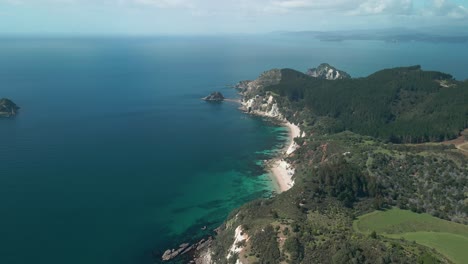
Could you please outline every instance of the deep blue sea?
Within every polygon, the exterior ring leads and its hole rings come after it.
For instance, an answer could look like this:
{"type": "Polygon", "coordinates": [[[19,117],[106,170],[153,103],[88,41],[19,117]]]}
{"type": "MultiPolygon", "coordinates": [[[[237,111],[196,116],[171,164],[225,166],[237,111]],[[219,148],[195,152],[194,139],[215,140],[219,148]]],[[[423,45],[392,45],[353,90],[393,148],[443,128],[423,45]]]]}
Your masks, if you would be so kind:
{"type": "Polygon", "coordinates": [[[382,68],[420,64],[426,69],[445,71],[460,79],[468,78],[468,44],[401,43],[395,44],[373,41],[322,42],[310,39],[299,39],[269,36],[238,36],[232,37],[83,38],[0,38],[0,97],[8,97],[22,107],[19,115],[13,119],[0,119],[0,264],[139,264],[152,263],[152,252],[159,252],[202,235],[200,228],[206,225],[212,230],[235,208],[247,201],[272,194],[273,185],[258,163],[285,143],[287,131],[265,120],[248,116],[240,112],[235,103],[210,104],[199,99],[213,91],[220,91],[228,97],[236,97],[235,91],[227,86],[240,80],[256,78],[261,72],[273,68],[293,68],[304,71],[325,61],[359,78],[382,68]]]}

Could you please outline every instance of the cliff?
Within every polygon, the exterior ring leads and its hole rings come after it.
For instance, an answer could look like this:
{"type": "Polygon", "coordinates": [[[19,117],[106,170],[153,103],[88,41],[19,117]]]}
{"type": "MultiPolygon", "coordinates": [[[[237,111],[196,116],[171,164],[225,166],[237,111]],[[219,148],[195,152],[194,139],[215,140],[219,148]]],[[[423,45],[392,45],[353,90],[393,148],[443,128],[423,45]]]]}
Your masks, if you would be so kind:
{"type": "Polygon", "coordinates": [[[0,99],[0,117],[10,117],[16,115],[20,107],[18,107],[15,103],[8,99],[4,98],[2,99],[0,99]]]}
{"type": "Polygon", "coordinates": [[[275,118],[284,121],[284,118],[280,110],[274,94],[270,92],[265,92],[263,88],[270,86],[279,84],[282,78],[281,70],[277,69],[272,69],[274,70],[267,71],[261,74],[256,80],[250,81],[241,81],[234,87],[239,90],[243,100],[241,102],[243,110],[248,113],[253,114],[275,118]]]}
{"type": "Polygon", "coordinates": [[[326,63],[322,63],[316,68],[309,69],[306,73],[308,75],[315,78],[331,80],[346,79],[350,79],[351,77],[349,74],[343,71],[339,70],[332,66],[326,63]]]}
{"type": "Polygon", "coordinates": [[[282,74],[280,69],[275,69],[264,72],[256,80],[250,81],[241,81],[234,87],[239,90],[241,95],[242,95],[244,100],[247,100],[251,98],[261,94],[264,88],[273,85],[279,84],[282,78],[282,74]]]}

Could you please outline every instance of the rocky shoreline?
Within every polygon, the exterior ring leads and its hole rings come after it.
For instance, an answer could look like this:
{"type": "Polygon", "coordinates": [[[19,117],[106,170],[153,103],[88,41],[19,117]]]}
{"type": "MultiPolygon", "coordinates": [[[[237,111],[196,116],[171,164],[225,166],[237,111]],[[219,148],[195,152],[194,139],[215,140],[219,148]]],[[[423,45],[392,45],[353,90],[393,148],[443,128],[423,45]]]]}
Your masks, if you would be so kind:
{"type": "MultiPolygon", "coordinates": [[[[258,79],[251,81],[241,81],[233,87],[238,90],[241,97],[240,108],[244,113],[268,118],[289,129],[289,142],[278,157],[265,162],[265,168],[269,170],[274,178],[272,179],[278,186],[278,192],[283,192],[293,187],[294,183],[293,177],[295,170],[293,164],[288,163],[286,158],[300,147],[295,143],[294,138],[306,136],[298,126],[288,121],[282,113],[274,94],[263,90],[264,87],[277,84],[281,81],[282,75],[281,70],[277,69],[264,72],[258,79]]],[[[177,249],[166,250],[162,258],[165,262],[178,257],[189,254],[192,258],[189,263],[202,264],[212,264],[210,247],[214,239],[211,235],[208,239],[204,239],[190,246],[189,244],[183,244],[177,249]]],[[[349,74],[339,70],[327,64],[321,64],[318,68],[310,69],[308,73],[310,77],[332,80],[350,78],[349,74]]],[[[237,247],[235,239],[233,246],[234,250],[228,251],[233,254],[243,251],[243,246],[237,247]]],[[[213,93],[204,100],[219,99],[218,95],[213,93]]],[[[219,230],[215,230],[217,234],[219,230]]]]}
{"type": "MultiPolygon", "coordinates": [[[[272,70],[264,73],[256,80],[252,81],[242,81],[232,87],[238,90],[241,97],[239,109],[247,114],[269,118],[280,125],[287,127],[289,130],[290,141],[281,152],[279,156],[264,163],[266,169],[269,170],[272,176],[272,180],[276,183],[278,193],[286,191],[292,187],[294,183],[293,178],[294,170],[293,166],[284,159],[293,152],[297,147],[294,141],[294,137],[300,136],[300,131],[299,127],[289,122],[281,113],[278,105],[273,95],[268,92],[262,95],[259,94],[265,86],[277,84],[281,79],[281,71],[277,70],[272,70]]],[[[169,261],[182,256],[191,256],[189,263],[204,264],[211,264],[211,255],[210,246],[214,238],[211,236],[192,245],[186,243],[182,244],[176,249],[167,249],[161,257],[163,261],[169,261]]],[[[202,99],[210,101],[214,98],[220,98],[217,94],[213,93],[202,99]]]]}
{"type": "Polygon", "coordinates": [[[210,247],[213,240],[212,235],[207,238],[201,240],[194,244],[186,243],[181,244],[178,249],[169,249],[165,251],[161,258],[164,261],[170,261],[176,258],[183,256],[189,256],[192,260],[189,261],[189,263],[195,263],[199,264],[204,263],[210,263],[203,261],[211,257],[211,254],[206,254],[210,247]]]}
{"type": "Polygon", "coordinates": [[[264,92],[262,88],[266,85],[272,85],[278,82],[281,78],[281,73],[276,70],[263,73],[260,78],[254,81],[240,81],[235,87],[239,92],[242,97],[240,109],[246,113],[258,116],[270,118],[282,126],[288,128],[289,142],[284,148],[279,156],[266,162],[265,166],[272,176],[272,180],[277,186],[277,191],[280,193],[288,190],[293,187],[294,183],[293,177],[295,170],[293,165],[287,162],[286,158],[294,152],[299,146],[295,143],[294,138],[304,136],[298,126],[288,121],[281,112],[280,108],[273,94],[269,92],[264,92]]]}

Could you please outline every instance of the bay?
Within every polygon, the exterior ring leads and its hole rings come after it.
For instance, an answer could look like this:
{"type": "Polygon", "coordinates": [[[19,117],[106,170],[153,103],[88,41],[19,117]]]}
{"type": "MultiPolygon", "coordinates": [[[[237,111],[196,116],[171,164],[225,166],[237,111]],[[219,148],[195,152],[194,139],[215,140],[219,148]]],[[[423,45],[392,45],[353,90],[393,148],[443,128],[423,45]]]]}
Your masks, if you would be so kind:
{"type": "Polygon", "coordinates": [[[0,38],[0,97],[8,97],[22,107],[18,117],[0,120],[0,263],[20,264],[27,263],[83,263],[92,264],[115,263],[153,263],[152,254],[203,235],[200,228],[206,225],[211,229],[217,226],[233,209],[250,200],[271,195],[273,188],[268,176],[258,164],[285,143],[287,131],[267,121],[240,113],[235,103],[210,104],[199,99],[213,91],[220,91],[228,97],[235,98],[237,93],[227,86],[245,79],[254,79],[263,71],[273,68],[293,68],[302,71],[326,61],[356,77],[365,76],[383,68],[420,64],[426,69],[445,71],[460,79],[467,78],[468,58],[465,44],[405,43],[398,44],[368,41],[322,42],[310,39],[270,36],[213,37],[85,38],[0,38]]]}

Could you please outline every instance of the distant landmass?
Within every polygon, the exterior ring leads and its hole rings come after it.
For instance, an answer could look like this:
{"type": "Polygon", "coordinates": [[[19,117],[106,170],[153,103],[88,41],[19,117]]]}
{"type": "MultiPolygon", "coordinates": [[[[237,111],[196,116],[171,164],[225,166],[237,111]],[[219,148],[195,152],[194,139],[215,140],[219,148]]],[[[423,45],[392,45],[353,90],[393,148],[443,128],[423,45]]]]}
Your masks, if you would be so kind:
{"type": "Polygon", "coordinates": [[[466,30],[459,33],[450,32],[446,32],[442,29],[437,28],[432,30],[429,29],[425,30],[416,30],[400,28],[395,28],[393,29],[367,30],[341,31],[316,31],[276,32],[282,35],[305,37],[312,37],[324,41],[335,41],[358,40],[374,40],[397,43],[400,42],[415,42],[413,41],[421,42],[444,43],[468,43],[468,33],[465,33],[466,30]]]}
{"type": "Polygon", "coordinates": [[[20,107],[19,107],[12,101],[8,99],[4,98],[0,99],[0,117],[10,117],[16,115],[20,107]]]}

